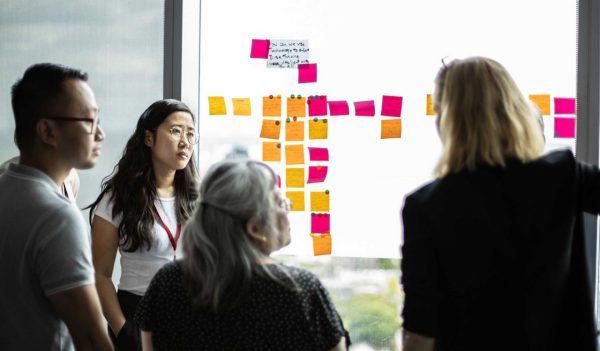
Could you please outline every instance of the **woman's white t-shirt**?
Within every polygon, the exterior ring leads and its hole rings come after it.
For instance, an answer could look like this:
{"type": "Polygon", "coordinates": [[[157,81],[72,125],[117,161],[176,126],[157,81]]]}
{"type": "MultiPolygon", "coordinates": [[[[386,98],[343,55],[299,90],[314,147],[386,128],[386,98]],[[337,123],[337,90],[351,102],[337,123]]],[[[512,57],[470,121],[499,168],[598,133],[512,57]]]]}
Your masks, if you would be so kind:
{"type": "MultiPolygon", "coordinates": [[[[181,246],[181,235],[177,244],[177,250],[174,251],[168,235],[166,231],[159,222],[155,220],[153,227],[153,235],[154,239],[152,248],[149,251],[146,246],[140,246],[135,252],[127,252],[119,245],[120,260],[121,266],[121,275],[118,288],[141,296],[144,295],[155,273],[165,264],[173,261],[175,256],[179,259],[183,255],[181,246]]],[[[169,198],[157,198],[154,204],[161,218],[171,232],[174,238],[176,237],[177,227],[175,204],[175,197],[169,198]]],[[[113,218],[112,213],[113,204],[109,200],[110,196],[107,193],[101,200],[95,210],[94,215],[104,219],[111,223],[116,228],[118,228],[123,216],[119,215],[113,218]]]]}

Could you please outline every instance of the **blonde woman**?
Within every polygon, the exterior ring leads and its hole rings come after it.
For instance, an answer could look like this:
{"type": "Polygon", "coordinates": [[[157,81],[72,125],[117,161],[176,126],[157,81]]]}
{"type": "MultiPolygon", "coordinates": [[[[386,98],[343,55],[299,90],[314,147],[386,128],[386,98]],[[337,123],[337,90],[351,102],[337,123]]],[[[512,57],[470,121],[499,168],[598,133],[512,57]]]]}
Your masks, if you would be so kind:
{"type": "Polygon", "coordinates": [[[403,208],[404,242],[402,249],[402,281],[405,292],[403,350],[596,350],[593,306],[586,274],[581,217],[583,211],[597,214],[600,210],[600,173],[597,168],[577,162],[570,151],[558,151],[542,156],[544,140],[534,111],[504,67],[494,60],[479,57],[453,61],[442,68],[437,75],[434,99],[443,151],[435,171],[437,179],[407,197],[403,208]]]}

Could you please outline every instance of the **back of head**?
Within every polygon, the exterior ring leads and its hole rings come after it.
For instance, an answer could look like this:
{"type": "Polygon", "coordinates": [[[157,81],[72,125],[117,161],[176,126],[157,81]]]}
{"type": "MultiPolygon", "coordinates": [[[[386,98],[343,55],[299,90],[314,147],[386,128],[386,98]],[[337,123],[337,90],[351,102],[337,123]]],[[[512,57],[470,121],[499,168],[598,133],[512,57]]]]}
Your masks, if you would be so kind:
{"type": "Polygon", "coordinates": [[[249,160],[227,160],[212,166],[203,179],[200,192],[201,202],[185,228],[183,236],[183,248],[185,255],[183,260],[184,276],[195,305],[210,308],[214,310],[233,306],[244,293],[253,274],[270,276],[268,269],[259,262],[266,256],[246,233],[246,225],[250,220],[262,227],[267,235],[276,235],[276,220],[273,209],[274,205],[273,193],[276,182],[276,176],[268,166],[260,162],[249,160]]]}
{"type": "Polygon", "coordinates": [[[42,63],[30,66],[25,72],[22,78],[15,83],[12,88],[12,105],[16,128],[15,129],[15,142],[21,152],[30,145],[35,135],[36,124],[39,119],[56,113],[60,104],[65,102],[63,98],[63,85],[66,80],[71,79],[75,79],[87,81],[87,75],[78,70],[60,65],[48,63],[42,63]]]}
{"type": "Polygon", "coordinates": [[[544,143],[534,112],[512,78],[503,66],[491,59],[480,57],[472,57],[461,60],[454,60],[440,69],[435,81],[434,107],[438,114],[439,131],[443,146],[442,156],[436,168],[436,175],[441,176],[466,169],[473,170],[480,165],[504,166],[508,158],[516,158],[524,161],[531,160],[541,155],[544,143]]]}

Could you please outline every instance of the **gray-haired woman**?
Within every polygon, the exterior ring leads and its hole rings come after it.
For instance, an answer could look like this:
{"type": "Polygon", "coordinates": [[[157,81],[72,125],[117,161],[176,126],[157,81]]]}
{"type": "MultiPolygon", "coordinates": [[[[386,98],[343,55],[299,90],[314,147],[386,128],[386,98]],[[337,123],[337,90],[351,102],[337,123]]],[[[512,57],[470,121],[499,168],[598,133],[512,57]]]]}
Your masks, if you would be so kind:
{"type": "Polygon", "coordinates": [[[275,263],[269,257],[270,253],[290,243],[290,229],[287,214],[289,204],[276,188],[276,176],[268,166],[257,161],[245,160],[241,161],[224,161],[213,166],[204,177],[200,192],[201,202],[185,228],[183,236],[184,258],[162,268],[156,275],[140,304],[135,318],[141,327],[144,350],[162,349],[249,350],[345,350],[348,338],[342,322],[325,289],[314,275],[304,270],[275,263]]]}

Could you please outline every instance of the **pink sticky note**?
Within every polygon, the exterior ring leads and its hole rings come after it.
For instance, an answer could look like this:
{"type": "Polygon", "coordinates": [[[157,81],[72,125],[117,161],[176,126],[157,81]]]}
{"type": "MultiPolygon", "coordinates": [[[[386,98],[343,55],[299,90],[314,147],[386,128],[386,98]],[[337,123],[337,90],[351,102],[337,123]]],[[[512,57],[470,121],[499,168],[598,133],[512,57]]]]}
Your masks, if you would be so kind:
{"type": "Polygon", "coordinates": [[[268,58],[269,48],[270,44],[270,40],[252,39],[252,44],[250,57],[253,58],[261,58],[265,59],[268,58]]]}
{"type": "Polygon", "coordinates": [[[330,213],[311,213],[311,233],[330,233],[330,213]]]}
{"type": "Polygon", "coordinates": [[[575,114],[576,109],[575,106],[576,102],[575,98],[554,98],[554,108],[555,114],[575,114]]]}
{"type": "Polygon", "coordinates": [[[401,117],[402,103],[402,97],[396,96],[389,96],[383,95],[382,101],[382,105],[381,114],[383,116],[397,117],[401,117]]]}
{"type": "Polygon", "coordinates": [[[374,102],[375,101],[372,100],[368,101],[364,101],[354,102],[355,111],[355,115],[358,116],[374,116],[375,114],[375,107],[374,102]]]}
{"type": "Polygon", "coordinates": [[[326,166],[309,166],[309,174],[308,178],[307,183],[311,183],[324,182],[325,179],[327,175],[328,167],[326,166]]]}
{"type": "Polygon", "coordinates": [[[345,115],[349,115],[349,110],[348,103],[345,101],[328,101],[329,109],[331,117],[332,116],[345,115]]]}
{"type": "Polygon", "coordinates": [[[299,64],[297,65],[298,69],[298,83],[310,83],[317,82],[317,64],[315,63],[309,63],[307,64],[299,64]]]}
{"type": "Polygon", "coordinates": [[[328,161],[329,159],[328,149],[326,148],[310,147],[308,147],[309,153],[309,157],[310,161],[328,161]]]}
{"type": "Polygon", "coordinates": [[[315,96],[309,97],[308,101],[307,102],[309,114],[309,116],[323,116],[327,115],[327,97],[323,95],[321,96],[315,96]]]}
{"type": "Polygon", "coordinates": [[[575,118],[563,118],[555,117],[554,122],[554,138],[575,138],[575,118]]]}

